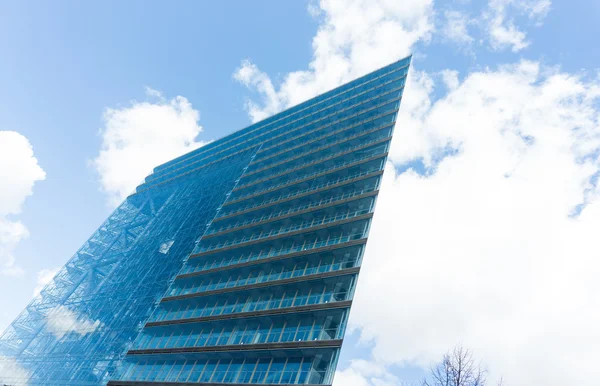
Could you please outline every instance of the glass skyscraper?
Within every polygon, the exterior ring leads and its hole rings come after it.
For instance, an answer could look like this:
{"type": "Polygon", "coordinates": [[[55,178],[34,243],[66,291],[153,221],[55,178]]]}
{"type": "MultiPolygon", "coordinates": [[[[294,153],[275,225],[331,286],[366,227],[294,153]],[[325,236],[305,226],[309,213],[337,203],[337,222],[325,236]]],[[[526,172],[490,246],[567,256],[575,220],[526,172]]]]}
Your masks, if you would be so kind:
{"type": "Polygon", "coordinates": [[[0,385],[64,385],[291,384],[328,385],[332,383],[384,167],[410,61],[408,57],[155,168],[152,174],[120,205],[0,337],[0,385]]]}

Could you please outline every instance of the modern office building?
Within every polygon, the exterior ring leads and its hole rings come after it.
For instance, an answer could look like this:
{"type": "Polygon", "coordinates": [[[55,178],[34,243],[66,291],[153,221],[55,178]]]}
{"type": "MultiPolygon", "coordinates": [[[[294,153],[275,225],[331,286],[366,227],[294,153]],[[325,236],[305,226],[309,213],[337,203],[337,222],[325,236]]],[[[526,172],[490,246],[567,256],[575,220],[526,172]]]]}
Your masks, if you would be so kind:
{"type": "Polygon", "coordinates": [[[331,385],[340,351],[382,175],[410,61],[408,57],[155,168],[153,173],[120,205],[0,337],[0,385],[161,385],[206,384],[331,385]]]}

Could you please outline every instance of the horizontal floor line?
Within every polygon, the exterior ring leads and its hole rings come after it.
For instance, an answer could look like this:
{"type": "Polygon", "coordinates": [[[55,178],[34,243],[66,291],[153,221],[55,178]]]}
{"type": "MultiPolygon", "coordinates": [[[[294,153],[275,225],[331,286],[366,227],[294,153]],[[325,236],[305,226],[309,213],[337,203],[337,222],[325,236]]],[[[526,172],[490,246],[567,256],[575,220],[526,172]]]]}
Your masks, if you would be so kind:
{"type": "Polygon", "coordinates": [[[343,301],[315,304],[302,306],[288,307],[276,309],[242,312],[230,314],[224,314],[209,316],[173,320],[169,320],[154,322],[149,322],[145,324],[145,327],[151,327],[182,324],[193,323],[207,322],[225,320],[241,319],[267,316],[271,316],[291,314],[295,314],[325,310],[331,310],[347,308],[351,307],[352,300],[346,300],[348,301],[343,301]]]}
{"type": "Polygon", "coordinates": [[[368,219],[373,217],[373,212],[340,220],[314,226],[290,232],[286,232],[262,238],[236,244],[226,246],[190,255],[190,258],[202,257],[221,252],[228,251],[248,246],[285,238],[322,229],[363,220],[368,219]]]}
{"type": "Polygon", "coordinates": [[[202,297],[232,292],[244,291],[262,288],[266,287],[284,285],[299,282],[309,281],[323,279],[340,276],[345,276],[358,273],[360,270],[360,266],[351,268],[309,275],[290,278],[246,285],[241,286],[201,292],[190,294],[172,296],[164,297],[160,302],[165,302],[190,298],[202,297]]]}
{"type": "Polygon", "coordinates": [[[196,276],[200,276],[213,273],[251,266],[258,265],[305,255],[315,254],[337,249],[354,246],[355,245],[366,244],[367,240],[367,237],[359,239],[345,242],[321,247],[319,248],[309,249],[280,255],[267,258],[253,260],[214,268],[205,270],[178,275],[175,279],[178,279],[196,276]]]}
{"type": "Polygon", "coordinates": [[[347,185],[371,178],[382,175],[384,170],[380,170],[361,176],[360,176],[331,185],[312,190],[307,191],[303,193],[263,204],[253,207],[251,207],[216,218],[212,220],[213,223],[259,210],[263,209],[267,207],[273,206],[300,198],[332,189],[342,186],[347,185]]]}
{"type": "Polygon", "coordinates": [[[138,350],[129,350],[126,355],[143,355],[166,354],[198,353],[217,352],[261,351],[270,350],[302,349],[313,348],[339,348],[342,344],[342,339],[334,339],[330,340],[295,341],[291,342],[262,343],[256,344],[243,344],[216,346],[186,347],[138,350]]]}
{"type": "Polygon", "coordinates": [[[352,196],[334,201],[331,201],[325,204],[308,208],[267,219],[253,223],[249,223],[235,227],[234,227],[213,233],[204,235],[201,240],[205,240],[225,234],[266,224],[295,216],[304,214],[339,205],[377,195],[380,190],[375,190],[355,196],[352,196]]]}
{"type": "MultiPolygon", "coordinates": [[[[336,153],[334,153],[318,159],[286,169],[282,171],[269,176],[264,177],[260,179],[248,182],[246,184],[233,188],[232,192],[240,191],[261,183],[276,179],[297,171],[329,161],[371,147],[382,143],[391,141],[392,136],[388,136],[388,137],[374,141],[343,151],[336,153]]],[[[239,181],[241,181],[245,176],[242,176],[239,181]]]]}
{"type": "Polygon", "coordinates": [[[333,168],[311,176],[305,177],[295,181],[291,181],[282,185],[275,186],[271,188],[253,193],[225,202],[222,207],[224,207],[256,197],[277,191],[315,179],[347,169],[379,159],[385,159],[388,155],[388,151],[382,153],[345,165],[333,168]]]}
{"type": "MultiPolygon", "coordinates": [[[[137,381],[109,381],[107,386],[189,386],[193,385],[196,386],[200,385],[209,386],[248,386],[248,383],[208,383],[186,382],[169,382],[137,381]]],[[[296,386],[296,384],[262,384],[261,382],[260,386],[296,386]]],[[[306,384],[303,386],[326,386],[328,385],[306,384]]]]}

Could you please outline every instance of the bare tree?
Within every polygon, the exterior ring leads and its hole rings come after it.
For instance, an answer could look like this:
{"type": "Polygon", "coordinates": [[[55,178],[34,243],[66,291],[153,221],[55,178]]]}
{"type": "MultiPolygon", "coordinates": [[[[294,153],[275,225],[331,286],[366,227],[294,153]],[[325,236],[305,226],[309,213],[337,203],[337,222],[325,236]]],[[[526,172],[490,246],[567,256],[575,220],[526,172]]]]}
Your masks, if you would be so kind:
{"type": "Polygon", "coordinates": [[[445,354],[441,362],[431,368],[429,379],[422,380],[422,386],[486,386],[486,370],[482,368],[480,364],[475,362],[471,352],[461,346],[457,346],[452,351],[445,354]]]}

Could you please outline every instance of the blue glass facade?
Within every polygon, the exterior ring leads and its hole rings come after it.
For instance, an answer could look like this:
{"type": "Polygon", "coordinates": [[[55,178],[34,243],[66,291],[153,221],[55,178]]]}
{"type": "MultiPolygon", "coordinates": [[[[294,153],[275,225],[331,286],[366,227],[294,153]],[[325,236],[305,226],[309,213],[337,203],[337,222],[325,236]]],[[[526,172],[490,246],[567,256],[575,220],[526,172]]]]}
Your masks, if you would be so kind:
{"type": "Polygon", "coordinates": [[[410,61],[408,57],[158,167],[105,222],[0,337],[0,382],[13,385],[274,384],[331,385],[344,333],[383,170],[410,61]]]}

